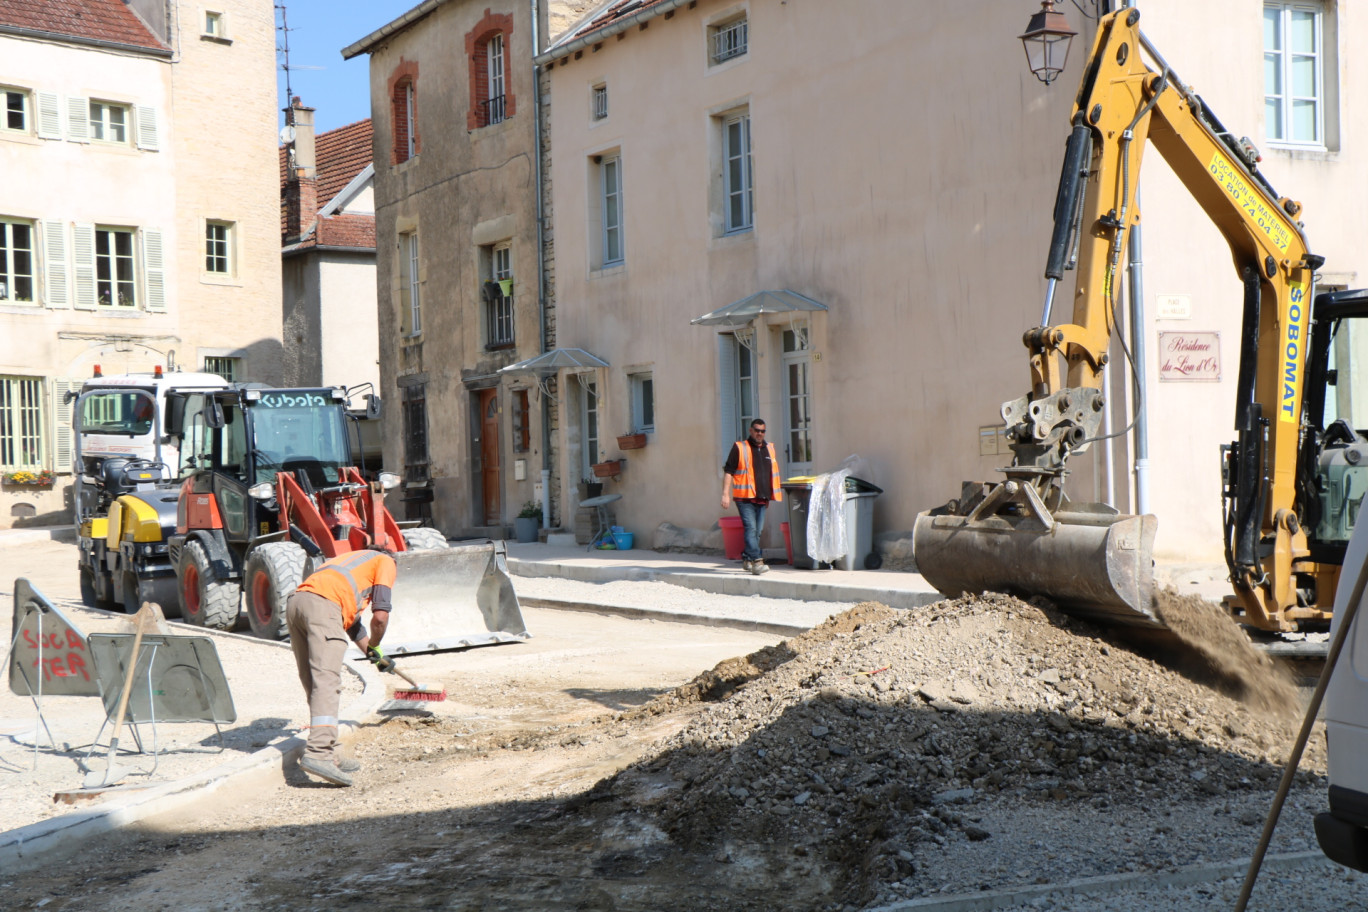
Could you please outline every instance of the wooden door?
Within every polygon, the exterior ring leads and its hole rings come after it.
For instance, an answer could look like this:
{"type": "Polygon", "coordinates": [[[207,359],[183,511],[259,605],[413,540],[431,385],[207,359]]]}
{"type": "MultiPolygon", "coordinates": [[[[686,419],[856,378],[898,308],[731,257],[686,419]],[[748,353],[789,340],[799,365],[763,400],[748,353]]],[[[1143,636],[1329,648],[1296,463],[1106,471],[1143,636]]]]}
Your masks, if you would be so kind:
{"type": "Polygon", "coordinates": [[[498,525],[501,521],[501,472],[499,438],[499,409],[496,389],[479,390],[479,411],[480,417],[479,439],[481,463],[481,478],[485,525],[498,525]]]}

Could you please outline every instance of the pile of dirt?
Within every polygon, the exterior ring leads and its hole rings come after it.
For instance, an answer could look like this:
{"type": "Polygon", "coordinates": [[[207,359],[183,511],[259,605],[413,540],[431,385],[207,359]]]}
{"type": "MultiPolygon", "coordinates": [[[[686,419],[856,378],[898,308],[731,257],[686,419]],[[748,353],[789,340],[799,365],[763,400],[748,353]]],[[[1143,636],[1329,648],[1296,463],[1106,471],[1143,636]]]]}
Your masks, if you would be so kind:
{"type": "MultiPolygon", "coordinates": [[[[622,725],[643,713],[666,712],[707,699],[682,730],[658,744],[649,759],[602,783],[582,801],[615,803],[624,811],[650,816],[678,846],[725,861],[741,846],[790,845],[837,880],[844,901],[869,901],[881,881],[911,876],[915,846],[924,839],[943,842],[951,829],[972,841],[991,837],[968,818],[971,805],[1002,795],[1045,801],[1083,801],[1098,807],[1140,805],[1272,788],[1291,743],[1295,693],[1261,654],[1241,651],[1205,613],[1184,631],[1214,644],[1216,679],[1202,682],[1119,645],[1098,629],[1059,613],[1047,604],[991,595],[943,602],[912,613],[866,603],[803,636],[722,666],[647,707],[617,718],[622,725]],[[1208,685],[1228,686],[1241,681],[1244,702],[1208,685]]],[[[1325,772],[1323,738],[1314,738],[1302,766],[1304,781],[1325,772]]]]}

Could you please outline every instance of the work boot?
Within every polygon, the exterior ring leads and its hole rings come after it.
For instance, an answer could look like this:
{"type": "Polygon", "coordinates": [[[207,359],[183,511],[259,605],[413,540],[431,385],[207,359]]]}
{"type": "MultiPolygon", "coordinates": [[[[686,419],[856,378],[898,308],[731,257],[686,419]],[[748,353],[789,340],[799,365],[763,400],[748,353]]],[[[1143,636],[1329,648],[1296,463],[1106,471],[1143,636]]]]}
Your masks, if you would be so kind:
{"type": "Polygon", "coordinates": [[[762,575],[768,571],[768,567],[764,560],[760,559],[761,560],[754,561],[751,568],[751,572],[755,575],[762,575]]]}
{"type": "Polygon", "coordinates": [[[359,761],[352,758],[337,756],[334,761],[337,768],[344,773],[354,773],[359,771],[362,767],[359,761]]]}
{"type": "Polygon", "coordinates": [[[754,562],[748,559],[742,559],[742,566],[743,572],[749,573],[753,573],[753,566],[754,562]]]}
{"type": "Polygon", "coordinates": [[[351,786],[353,782],[351,776],[339,768],[335,763],[306,756],[299,760],[299,768],[330,783],[340,786],[351,786]]]}

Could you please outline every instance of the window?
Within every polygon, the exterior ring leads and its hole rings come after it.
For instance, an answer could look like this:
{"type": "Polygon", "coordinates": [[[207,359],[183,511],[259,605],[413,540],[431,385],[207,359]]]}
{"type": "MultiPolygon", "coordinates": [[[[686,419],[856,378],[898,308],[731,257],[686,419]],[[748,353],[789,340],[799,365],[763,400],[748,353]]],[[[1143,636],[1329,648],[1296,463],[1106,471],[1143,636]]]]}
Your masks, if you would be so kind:
{"type": "Polygon", "coordinates": [[[810,374],[810,341],[806,325],[799,325],[794,329],[783,330],[782,338],[783,392],[786,403],[784,429],[785,435],[784,456],[791,472],[805,475],[812,461],[812,433],[810,374]]]}
{"type": "Polygon", "coordinates": [[[604,267],[623,263],[624,257],[622,227],[623,206],[620,156],[603,157],[599,165],[601,198],[602,257],[601,262],[604,267]]]}
{"type": "Polygon", "coordinates": [[[43,425],[42,384],[40,378],[0,375],[0,467],[7,470],[40,468],[44,466],[44,451],[41,429],[43,425]]]}
{"type": "Polygon", "coordinates": [[[531,417],[528,389],[516,389],[512,393],[513,418],[512,416],[513,448],[515,452],[524,453],[530,450],[530,425],[531,417]]]}
{"type": "Polygon", "coordinates": [[[134,239],[132,230],[115,228],[95,228],[95,254],[97,303],[102,306],[115,306],[125,308],[137,307],[134,273],[134,239]]]}
{"type": "Polygon", "coordinates": [[[0,302],[15,303],[32,303],[34,299],[34,226],[29,222],[0,220],[0,302]]]}
{"type": "Polygon", "coordinates": [[[736,357],[736,389],[737,423],[735,439],[741,441],[747,434],[750,423],[756,416],[756,384],[754,355],[748,345],[739,343],[735,345],[736,357]]]}
{"type": "Polygon", "coordinates": [[[29,122],[29,96],[24,90],[11,88],[0,89],[4,102],[4,119],[0,123],[0,130],[28,133],[30,129],[29,122]]]}
{"type": "Polygon", "coordinates": [[[746,54],[748,49],[748,21],[744,16],[709,28],[710,46],[710,63],[714,65],[746,54]]]}
{"type": "Polygon", "coordinates": [[[753,178],[751,148],[750,116],[747,112],[723,118],[723,175],[725,207],[725,229],[726,233],[749,230],[753,227],[753,178]]]}
{"type": "Polygon", "coordinates": [[[241,379],[240,372],[241,359],[234,357],[206,356],[203,362],[203,372],[213,374],[231,382],[241,379]]]}
{"type": "Polygon", "coordinates": [[[484,126],[500,123],[505,119],[505,85],[503,35],[496,35],[488,41],[486,49],[488,94],[485,101],[484,126]]]}
{"type": "Polygon", "coordinates": [[[404,78],[393,89],[392,104],[393,128],[394,133],[393,152],[394,164],[400,164],[416,156],[418,149],[418,141],[416,111],[417,102],[415,85],[411,78],[404,78]]]}
{"type": "Polygon", "coordinates": [[[591,99],[591,116],[594,121],[601,120],[607,117],[608,113],[608,98],[606,85],[600,84],[592,88],[591,99]]]}
{"type": "Polygon", "coordinates": [[[580,411],[582,442],[581,448],[582,476],[586,478],[593,478],[592,466],[600,461],[599,440],[598,401],[597,384],[586,376],[578,379],[581,390],[581,407],[580,411]]]}
{"type": "Polygon", "coordinates": [[[654,411],[653,374],[649,372],[640,372],[629,375],[632,400],[632,424],[635,432],[654,431],[654,411]]]}
{"type": "Polygon", "coordinates": [[[515,343],[513,273],[511,257],[511,242],[504,242],[489,249],[489,279],[484,286],[484,291],[487,344],[487,348],[498,348],[510,346],[515,343]]]}
{"type": "Polygon", "coordinates": [[[1264,60],[1266,132],[1270,140],[1294,144],[1324,145],[1325,55],[1323,49],[1322,9],[1319,5],[1302,2],[1267,3],[1264,8],[1264,60]]]}
{"type": "Polygon", "coordinates": [[[230,275],[232,271],[231,255],[232,223],[211,221],[206,223],[205,272],[221,275],[230,275]]]}
{"type": "Polygon", "coordinates": [[[403,405],[405,460],[405,479],[410,482],[427,481],[429,456],[428,451],[425,394],[425,384],[412,384],[403,388],[403,405]]]}
{"type": "Polygon", "coordinates": [[[209,11],[205,11],[204,16],[203,36],[214,38],[225,38],[224,19],[222,12],[209,11]]]}
{"type": "Polygon", "coordinates": [[[122,144],[127,143],[127,135],[129,116],[128,106],[104,102],[92,101],[89,104],[89,118],[90,136],[91,140],[122,144]]]}
{"type": "Polygon", "coordinates": [[[422,333],[421,290],[421,274],[419,254],[419,240],[416,232],[400,235],[401,320],[401,328],[406,335],[414,336],[422,333]]]}

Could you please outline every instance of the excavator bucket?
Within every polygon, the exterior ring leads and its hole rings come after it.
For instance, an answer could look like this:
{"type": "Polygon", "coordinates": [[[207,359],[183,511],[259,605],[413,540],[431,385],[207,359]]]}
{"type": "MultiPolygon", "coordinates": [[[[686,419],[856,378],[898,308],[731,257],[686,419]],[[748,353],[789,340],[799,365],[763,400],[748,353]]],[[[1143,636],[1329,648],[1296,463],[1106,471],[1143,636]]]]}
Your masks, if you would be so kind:
{"type": "Polygon", "coordinates": [[[1025,597],[1038,595],[1046,597],[1068,613],[1106,625],[1163,629],[1154,607],[1153,543],[1158,521],[1153,515],[1122,515],[1101,512],[1055,513],[1051,522],[1041,522],[1035,517],[933,515],[927,511],[919,515],[914,526],[914,554],[919,571],[937,590],[951,597],[993,590],[1025,597]]]}
{"type": "Polygon", "coordinates": [[[393,594],[393,607],[382,648],[389,655],[417,654],[522,641],[529,638],[506,565],[506,548],[502,542],[486,541],[454,544],[445,548],[406,551],[396,555],[398,572],[393,594]]]}

